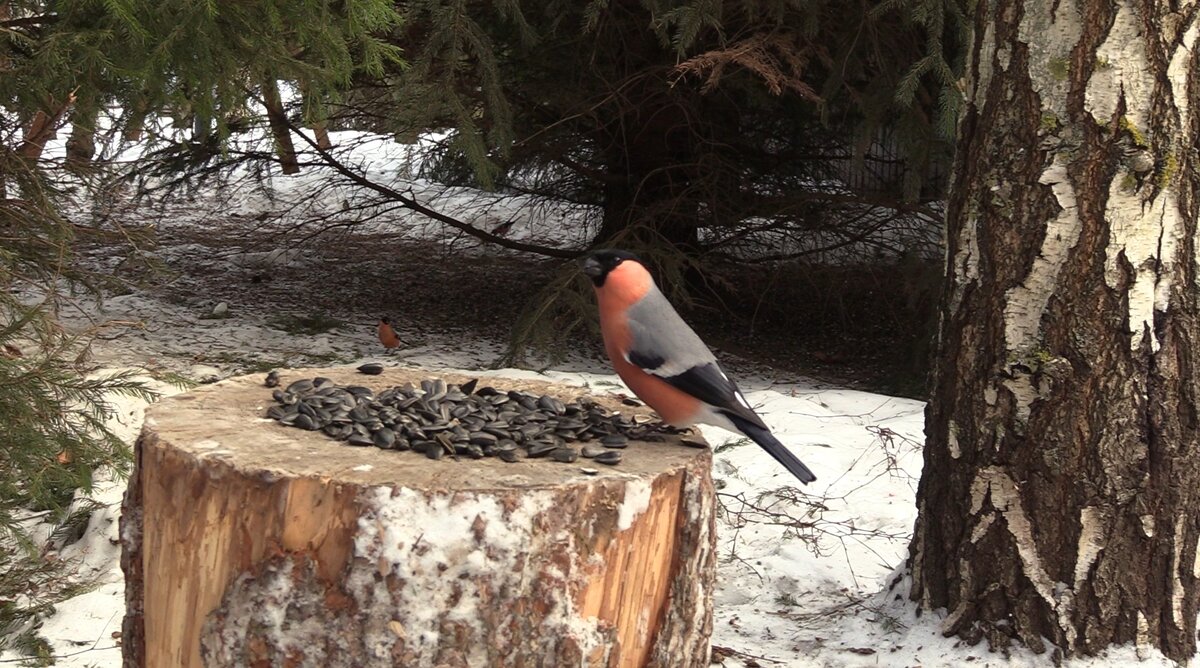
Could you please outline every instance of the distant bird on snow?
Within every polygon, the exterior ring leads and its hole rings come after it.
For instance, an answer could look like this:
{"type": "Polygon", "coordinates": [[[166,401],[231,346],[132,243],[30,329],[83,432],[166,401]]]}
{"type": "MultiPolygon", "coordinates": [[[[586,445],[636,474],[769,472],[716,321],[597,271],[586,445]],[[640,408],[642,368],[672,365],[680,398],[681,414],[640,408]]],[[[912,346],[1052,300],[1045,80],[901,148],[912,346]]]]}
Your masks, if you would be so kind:
{"type": "Polygon", "coordinates": [[[381,317],[377,325],[377,336],[382,345],[389,351],[394,350],[400,346],[403,342],[387,317],[381,317]]]}

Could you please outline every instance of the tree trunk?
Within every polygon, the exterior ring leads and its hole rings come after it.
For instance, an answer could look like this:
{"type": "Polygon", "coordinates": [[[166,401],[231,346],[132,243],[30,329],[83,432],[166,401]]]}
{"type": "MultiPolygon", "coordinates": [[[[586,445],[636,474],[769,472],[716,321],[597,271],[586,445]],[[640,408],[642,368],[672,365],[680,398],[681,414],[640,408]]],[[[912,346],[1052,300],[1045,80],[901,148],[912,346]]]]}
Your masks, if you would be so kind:
{"type": "Polygon", "coordinates": [[[324,121],[315,121],[312,125],[317,146],[322,150],[327,151],[332,149],[333,145],[328,132],[328,124],[324,121]]]}
{"type": "Polygon", "coordinates": [[[925,466],[917,497],[919,515],[910,552],[911,596],[927,609],[947,609],[944,632],[1002,647],[1014,639],[1040,652],[1046,639],[1065,655],[1095,654],[1111,644],[1135,643],[1181,661],[1194,653],[1200,576],[1200,433],[1197,218],[1199,116],[1189,103],[1200,95],[1196,56],[1197,4],[1150,0],[979,0],[948,214],[947,284],[942,298],[938,362],[927,416],[925,466]]]}
{"type": "MultiPolygon", "coordinates": [[[[260,419],[271,392],[257,376],[231,380],[163,401],[149,410],[121,517],[127,606],[123,638],[125,666],[185,668],[203,666],[387,666],[435,667],[579,666],[592,668],[707,667],[715,569],[714,496],[709,452],[668,442],[631,444],[619,466],[588,476],[579,467],[540,459],[507,464],[495,458],[432,461],[414,453],[350,447],[313,433],[260,419]]],[[[369,378],[344,368],[285,372],[282,384],[316,374],[346,385],[395,386],[428,378],[425,372],[397,369],[369,378]]],[[[579,389],[528,381],[493,379],[498,388],[576,394],[579,389]]],[[[597,400],[627,413],[614,399],[597,400]]]]}
{"type": "Polygon", "coordinates": [[[89,95],[84,99],[78,100],[71,113],[71,133],[66,143],[66,156],[69,163],[75,166],[84,166],[91,163],[96,151],[95,134],[101,108],[98,100],[89,95]]]}
{"type": "Polygon", "coordinates": [[[132,142],[140,141],[143,135],[145,122],[148,115],[150,105],[146,97],[140,96],[133,101],[126,109],[126,113],[123,119],[123,128],[122,135],[124,140],[132,142]]]}
{"type": "Polygon", "coordinates": [[[672,136],[686,133],[682,128],[669,133],[657,128],[643,128],[632,137],[629,144],[619,144],[614,147],[615,154],[609,160],[608,181],[605,185],[602,223],[595,241],[605,245],[631,246],[648,245],[670,246],[686,253],[695,251],[698,243],[697,197],[688,191],[692,184],[691,166],[696,162],[685,144],[688,138],[672,136]]]}
{"type": "Polygon", "coordinates": [[[286,111],[282,103],[276,81],[272,79],[266,79],[262,85],[263,97],[269,124],[274,139],[275,147],[284,174],[295,174],[299,172],[299,166],[286,115],[286,111]]]}
{"type": "Polygon", "coordinates": [[[63,116],[75,100],[75,96],[72,92],[67,97],[65,101],[59,102],[52,100],[47,100],[46,110],[38,110],[26,126],[23,133],[22,142],[17,149],[18,155],[31,160],[36,160],[40,158],[46,143],[55,138],[58,126],[63,116]]]}
{"type": "Polygon", "coordinates": [[[674,87],[667,82],[667,70],[648,75],[642,68],[654,58],[661,48],[653,36],[640,27],[626,36],[625,72],[607,95],[602,117],[591,133],[604,158],[606,174],[603,183],[603,219],[594,243],[627,247],[673,247],[685,253],[696,253],[698,245],[699,209],[703,198],[702,146],[706,104],[714,107],[718,102],[702,99],[698,92],[686,86],[674,87]]]}
{"type": "Polygon", "coordinates": [[[313,131],[316,144],[319,149],[327,151],[333,148],[332,142],[329,136],[327,115],[328,107],[322,103],[321,98],[313,93],[310,88],[303,84],[299,84],[304,103],[306,118],[317,118],[318,120],[311,121],[310,125],[313,131]]]}

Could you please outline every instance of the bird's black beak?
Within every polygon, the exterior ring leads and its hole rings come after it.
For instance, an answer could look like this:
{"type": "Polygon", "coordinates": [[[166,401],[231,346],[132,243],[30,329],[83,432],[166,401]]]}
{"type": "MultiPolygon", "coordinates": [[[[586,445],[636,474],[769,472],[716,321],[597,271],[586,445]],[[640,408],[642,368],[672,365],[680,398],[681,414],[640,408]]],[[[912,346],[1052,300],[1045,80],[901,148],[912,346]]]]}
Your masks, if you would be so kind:
{"type": "Polygon", "coordinates": [[[577,261],[583,273],[593,280],[598,279],[603,276],[604,272],[603,265],[593,256],[589,255],[581,258],[577,261]]]}

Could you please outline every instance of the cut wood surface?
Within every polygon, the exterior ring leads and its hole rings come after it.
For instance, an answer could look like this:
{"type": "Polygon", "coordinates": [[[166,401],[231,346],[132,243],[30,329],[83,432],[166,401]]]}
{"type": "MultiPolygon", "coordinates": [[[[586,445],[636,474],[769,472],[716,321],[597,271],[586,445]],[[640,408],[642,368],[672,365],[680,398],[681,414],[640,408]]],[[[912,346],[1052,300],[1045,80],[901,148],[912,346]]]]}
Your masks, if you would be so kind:
{"type": "MultiPolygon", "coordinates": [[[[203,666],[707,666],[715,566],[714,502],[709,449],[681,446],[674,436],[664,443],[631,442],[618,467],[533,459],[507,464],[496,458],[431,460],[416,453],[354,447],[262,417],[273,402],[261,374],[224,381],[164,400],[149,409],[121,519],[128,603],[123,635],[125,666],[178,667],[203,666]]],[[[282,371],[282,383],[317,376],[378,389],[434,377],[461,384],[470,377],[390,367],[382,376],[365,376],[347,368],[282,371]]],[[[551,394],[565,400],[585,394],[582,388],[516,379],[482,378],[481,385],[551,394]]],[[[595,398],[616,411],[646,412],[603,397],[595,398]]]]}

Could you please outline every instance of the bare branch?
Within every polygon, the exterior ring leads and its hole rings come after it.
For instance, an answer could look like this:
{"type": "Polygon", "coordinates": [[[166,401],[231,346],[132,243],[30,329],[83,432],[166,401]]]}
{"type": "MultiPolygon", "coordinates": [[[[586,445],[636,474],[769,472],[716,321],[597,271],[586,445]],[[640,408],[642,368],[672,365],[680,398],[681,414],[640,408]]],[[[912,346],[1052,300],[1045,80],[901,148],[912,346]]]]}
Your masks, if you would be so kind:
{"type": "Polygon", "coordinates": [[[513,250],[564,259],[573,259],[582,255],[580,251],[561,249],[512,240],[475,227],[472,225],[424,205],[411,196],[372,180],[347,166],[326,150],[289,120],[287,125],[323,160],[324,164],[356,184],[392,199],[407,208],[486,242],[513,250]]]}

